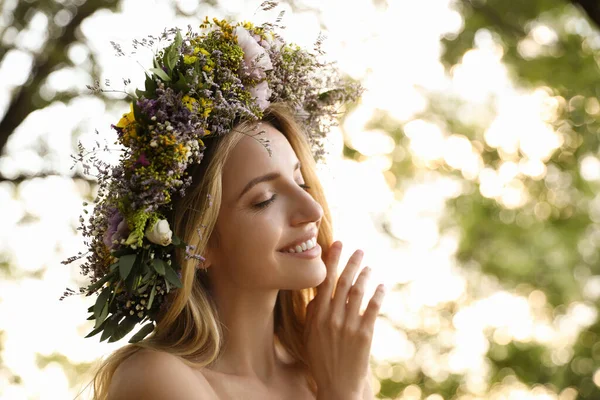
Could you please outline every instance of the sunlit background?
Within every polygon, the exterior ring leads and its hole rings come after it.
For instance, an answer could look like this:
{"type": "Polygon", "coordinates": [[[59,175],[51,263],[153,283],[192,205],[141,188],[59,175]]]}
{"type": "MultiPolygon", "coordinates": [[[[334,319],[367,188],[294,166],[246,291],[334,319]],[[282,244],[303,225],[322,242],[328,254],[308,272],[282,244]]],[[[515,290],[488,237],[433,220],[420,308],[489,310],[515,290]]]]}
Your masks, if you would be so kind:
{"type": "Polygon", "coordinates": [[[372,349],[373,388],[378,399],[435,400],[517,399],[554,400],[600,399],[600,324],[597,313],[600,294],[600,195],[596,194],[600,179],[600,101],[600,35],[597,23],[579,5],[557,0],[533,0],[521,3],[498,0],[343,0],[282,2],[275,10],[260,13],[258,1],[133,0],[7,0],[0,3],[0,137],[0,284],[0,399],[47,399],[88,398],[92,370],[100,358],[126,343],[130,335],[116,344],[98,343],[98,338],[83,339],[92,328],[85,312],[95,299],[75,296],[58,301],[66,287],[76,288],[87,283],[75,264],[64,266],[60,262],[85,248],[77,230],[83,202],[95,198],[94,180],[83,175],[81,167],[70,169],[77,142],[89,148],[97,141],[115,142],[110,126],[129,108],[122,93],[124,77],[133,80],[128,90],[143,86],[144,68],[150,65],[152,53],[144,49],[129,57],[116,57],[111,41],[121,44],[126,53],[133,51],[132,40],[159,34],[166,27],[196,27],[205,15],[262,22],[272,21],[284,9],[285,39],[311,49],[321,30],[328,35],[323,47],[344,73],[363,82],[366,91],[360,103],[353,106],[329,137],[327,162],[319,169],[334,216],[335,238],[344,241],[344,260],[357,248],[365,249],[365,263],[374,269],[366,298],[382,280],[389,288],[375,331],[372,349]],[[97,80],[109,91],[96,96],[84,88],[97,80]]]}

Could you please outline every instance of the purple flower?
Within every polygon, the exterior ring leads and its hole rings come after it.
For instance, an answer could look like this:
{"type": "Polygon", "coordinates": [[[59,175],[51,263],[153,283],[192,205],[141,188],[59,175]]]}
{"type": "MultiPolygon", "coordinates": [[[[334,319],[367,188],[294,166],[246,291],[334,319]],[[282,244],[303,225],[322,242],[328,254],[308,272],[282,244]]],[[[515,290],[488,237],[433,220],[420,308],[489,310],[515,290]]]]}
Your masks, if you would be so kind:
{"type": "Polygon", "coordinates": [[[137,160],[136,159],[136,164],[141,164],[142,166],[146,166],[150,165],[150,163],[147,158],[146,159],[145,153],[141,153],[137,160]]]}
{"type": "Polygon", "coordinates": [[[108,221],[109,226],[105,232],[103,238],[103,243],[112,251],[117,245],[112,242],[116,240],[118,242],[123,238],[127,237],[129,233],[129,229],[126,221],[121,213],[115,208],[114,208],[110,214],[108,221]]]}

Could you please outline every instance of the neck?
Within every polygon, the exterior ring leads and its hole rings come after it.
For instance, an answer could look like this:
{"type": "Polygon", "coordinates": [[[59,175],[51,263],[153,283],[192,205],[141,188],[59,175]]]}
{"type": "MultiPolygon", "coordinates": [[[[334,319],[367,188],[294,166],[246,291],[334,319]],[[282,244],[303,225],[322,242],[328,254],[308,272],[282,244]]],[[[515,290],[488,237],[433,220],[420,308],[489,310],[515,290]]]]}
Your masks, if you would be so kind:
{"type": "Polygon", "coordinates": [[[267,386],[276,380],[284,365],[277,353],[275,345],[274,320],[274,309],[278,291],[246,291],[239,288],[223,287],[215,286],[213,292],[219,313],[218,317],[223,327],[224,339],[224,344],[221,355],[212,365],[210,369],[218,372],[259,381],[267,386]]]}

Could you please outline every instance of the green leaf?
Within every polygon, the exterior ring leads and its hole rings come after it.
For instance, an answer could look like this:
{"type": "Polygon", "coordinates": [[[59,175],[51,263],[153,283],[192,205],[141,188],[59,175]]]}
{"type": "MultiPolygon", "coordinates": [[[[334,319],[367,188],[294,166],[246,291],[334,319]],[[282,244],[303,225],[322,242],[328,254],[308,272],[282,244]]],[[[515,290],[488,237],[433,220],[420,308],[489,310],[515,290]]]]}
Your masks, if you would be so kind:
{"type": "Polygon", "coordinates": [[[171,77],[167,75],[167,73],[161,68],[150,68],[149,71],[153,73],[164,81],[167,82],[171,81],[171,77]]]}
{"type": "Polygon", "coordinates": [[[126,317],[118,326],[113,333],[108,341],[110,343],[117,341],[121,339],[126,335],[134,328],[137,323],[136,319],[126,317]]]}
{"type": "Polygon", "coordinates": [[[166,60],[166,64],[168,68],[171,73],[173,71],[176,65],[178,58],[178,51],[176,47],[172,47],[166,52],[165,56],[166,60]]]}
{"type": "Polygon", "coordinates": [[[172,235],[172,243],[175,247],[184,248],[186,247],[186,243],[184,242],[178,237],[174,235],[172,235]]]}
{"type": "Polygon", "coordinates": [[[131,254],[123,256],[119,259],[119,272],[122,280],[126,280],[129,275],[136,260],[137,256],[137,254],[131,254]]]}
{"type": "Polygon", "coordinates": [[[152,264],[154,269],[159,275],[164,276],[165,274],[165,267],[167,267],[166,263],[162,260],[157,258],[154,258],[152,264]]]}
{"type": "Polygon", "coordinates": [[[187,82],[184,75],[179,71],[177,71],[178,73],[178,78],[174,84],[172,86],[175,90],[180,91],[185,94],[187,94],[190,90],[187,82]]]}
{"type": "Polygon", "coordinates": [[[166,48],[164,53],[163,60],[163,64],[166,65],[169,71],[173,72],[179,57],[180,49],[183,39],[179,31],[177,31],[174,42],[166,48]]]}
{"type": "Polygon", "coordinates": [[[100,339],[101,342],[109,338],[115,331],[118,325],[119,321],[117,320],[121,318],[122,317],[115,318],[117,317],[113,316],[106,320],[107,322],[103,330],[103,332],[100,339]]]}
{"type": "Polygon", "coordinates": [[[145,284],[139,287],[137,292],[140,294],[143,294],[148,288],[150,284],[150,282],[146,282],[145,284]]]}
{"type": "Polygon", "coordinates": [[[149,281],[156,273],[154,269],[150,269],[146,266],[144,267],[148,269],[147,270],[143,278],[144,281],[149,281]]]}
{"type": "Polygon", "coordinates": [[[140,108],[137,104],[137,102],[133,102],[133,109],[134,117],[135,121],[139,122],[143,121],[147,121],[145,114],[142,113],[140,108]]]}
{"type": "Polygon", "coordinates": [[[121,287],[123,283],[122,281],[119,281],[114,289],[113,294],[110,301],[112,303],[117,294],[117,292],[121,287]]]}
{"type": "Polygon", "coordinates": [[[141,280],[141,277],[139,276],[139,272],[142,260],[144,258],[144,254],[142,252],[141,256],[137,257],[132,267],[132,271],[131,272],[125,281],[125,282],[127,288],[130,292],[135,291],[141,280]]]}
{"type": "Polygon", "coordinates": [[[119,263],[118,261],[114,263],[110,266],[110,271],[112,272],[116,270],[118,267],[119,263]]]}
{"type": "Polygon", "coordinates": [[[142,327],[135,335],[133,335],[129,341],[129,343],[136,343],[143,339],[154,330],[154,324],[151,322],[142,327]]]}
{"type": "Polygon", "coordinates": [[[97,334],[103,330],[106,324],[106,321],[104,321],[99,327],[94,329],[84,337],[87,338],[88,338],[93,336],[97,334]]]}
{"type": "Polygon", "coordinates": [[[108,314],[109,308],[109,302],[105,303],[104,307],[101,312],[95,323],[94,328],[98,328],[104,321],[106,318],[108,314]]]}
{"type": "Polygon", "coordinates": [[[170,283],[174,286],[178,288],[182,288],[182,283],[178,275],[170,266],[166,265],[165,273],[165,277],[168,281],[170,283]]]}
{"type": "Polygon", "coordinates": [[[174,42],[172,45],[175,49],[178,54],[179,52],[179,48],[183,42],[183,39],[180,33],[179,29],[178,29],[176,34],[174,42]]]}
{"type": "Polygon", "coordinates": [[[91,294],[99,288],[112,277],[113,273],[109,273],[94,283],[89,286],[88,287],[88,292],[87,296],[91,295],[91,294]]]}
{"type": "Polygon", "coordinates": [[[128,247],[126,248],[120,249],[115,251],[111,253],[111,255],[117,258],[119,258],[127,254],[135,254],[136,252],[136,251],[128,247]]]}
{"type": "Polygon", "coordinates": [[[137,281],[135,273],[131,273],[128,277],[125,282],[127,290],[130,292],[134,291],[137,281]]]}
{"type": "Polygon", "coordinates": [[[156,92],[157,85],[154,79],[150,75],[146,75],[145,84],[145,97],[149,98],[153,98],[155,96],[156,92]]]}
{"type": "Polygon", "coordinates": [[[99,319],[100,314],[101,314],[105,304],[106,304],[109,297],[112,291],[110,287],[108,287],[103,290],[98,297],[94,306],[94,314],[97,320],[98,317],[99,319]]]}
{"type": "Polygon", "coordinates": [[[156,292],[156,281],[155,281],[152,288],[149,298],[147,306],[147,309],[151,309],[154,299],[156,292]]]}

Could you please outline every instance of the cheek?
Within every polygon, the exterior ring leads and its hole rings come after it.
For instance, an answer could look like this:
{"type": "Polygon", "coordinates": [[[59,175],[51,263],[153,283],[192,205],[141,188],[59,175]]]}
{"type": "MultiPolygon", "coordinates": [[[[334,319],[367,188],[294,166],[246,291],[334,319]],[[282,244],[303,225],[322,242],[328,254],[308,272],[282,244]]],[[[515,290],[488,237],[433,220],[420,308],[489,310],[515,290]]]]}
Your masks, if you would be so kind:
{"type": "Polygon", "coordinates": [[[282,236],[281,224],[274,215],[264,213],[260,215],[246,216],[241,216],[231,223],[226,231],[222,236],[224,255],[227,257],[245,265],[259,263],[267,263],[275,257],[275,253],[281,243],[281,234],[282,236]]]}

